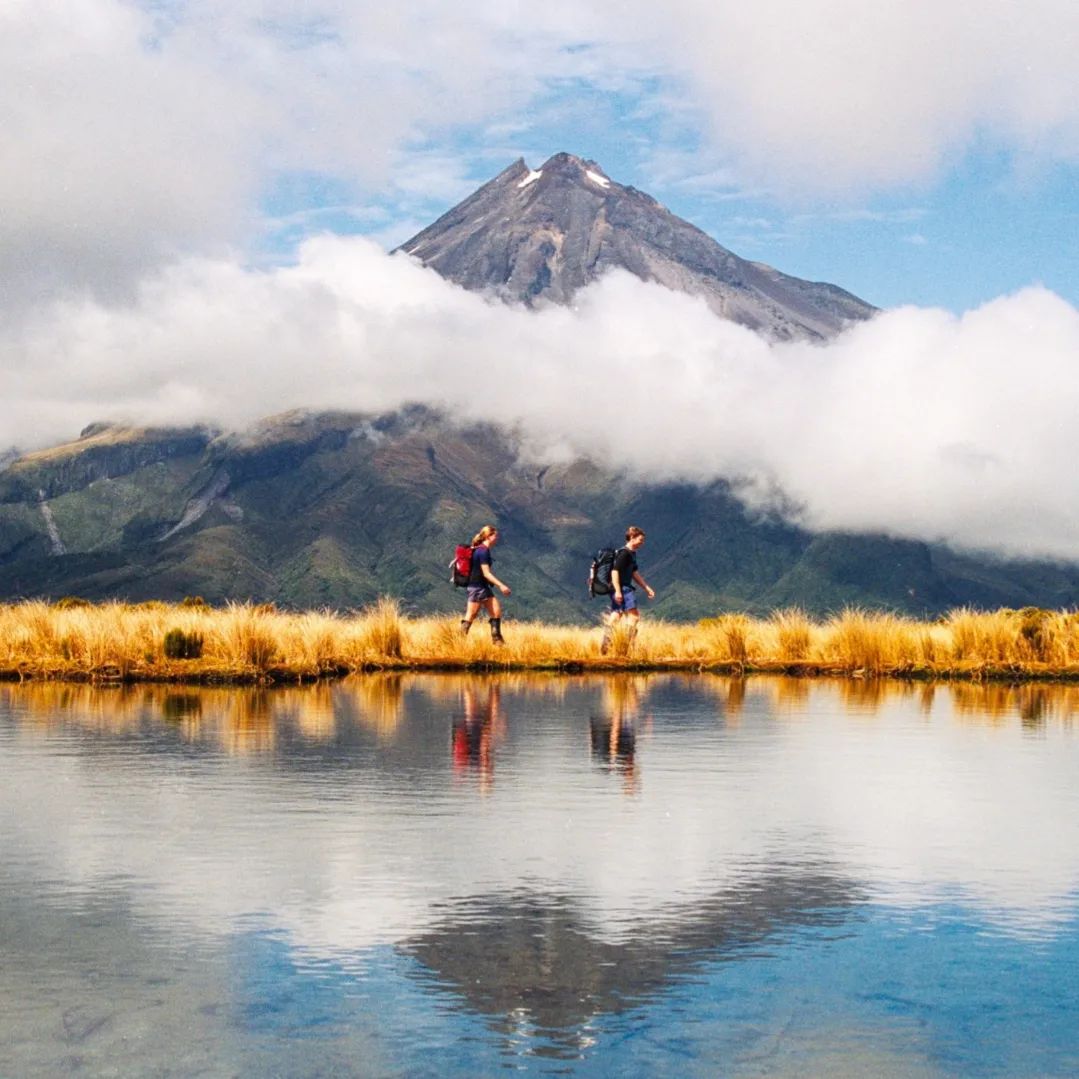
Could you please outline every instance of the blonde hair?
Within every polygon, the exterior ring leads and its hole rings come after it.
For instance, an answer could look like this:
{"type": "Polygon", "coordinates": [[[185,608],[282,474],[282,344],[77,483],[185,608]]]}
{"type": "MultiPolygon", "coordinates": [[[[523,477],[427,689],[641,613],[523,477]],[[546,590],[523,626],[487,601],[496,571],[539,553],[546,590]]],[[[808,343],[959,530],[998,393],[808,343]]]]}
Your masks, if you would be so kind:
{"type": "Polygon", "coordinates": [[[497,527],[493,525],[484,525],[481,529],[473,538],[470,545],[474,548],[485,542],[490,536],[498,531],[497,527]]]}

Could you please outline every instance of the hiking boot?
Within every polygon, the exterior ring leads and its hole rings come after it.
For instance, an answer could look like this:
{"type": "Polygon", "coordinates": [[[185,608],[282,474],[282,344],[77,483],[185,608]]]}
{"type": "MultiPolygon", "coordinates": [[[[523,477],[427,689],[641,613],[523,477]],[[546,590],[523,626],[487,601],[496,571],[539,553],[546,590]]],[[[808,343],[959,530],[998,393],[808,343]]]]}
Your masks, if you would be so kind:
{"type": "Polygon", "coordinates": [[[490,621],[492,643],[499,645],[504,645],[504,640],[502,636],[500,626],[501,622],[501,618],[492,618],[490,621]]]}

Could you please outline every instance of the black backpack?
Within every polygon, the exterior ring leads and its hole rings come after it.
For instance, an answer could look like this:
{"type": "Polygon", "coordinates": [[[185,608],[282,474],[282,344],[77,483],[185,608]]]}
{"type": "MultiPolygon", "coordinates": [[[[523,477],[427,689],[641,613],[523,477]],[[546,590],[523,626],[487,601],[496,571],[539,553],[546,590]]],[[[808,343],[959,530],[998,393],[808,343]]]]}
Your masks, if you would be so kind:
{"type": "Polygon", "coordinates": [[[614,591],[611,579],[611,573],[617,550],[612,547],[603,547],[596,551],[591,566],[588,584],[590,597],[611,595],[614,591]]]}

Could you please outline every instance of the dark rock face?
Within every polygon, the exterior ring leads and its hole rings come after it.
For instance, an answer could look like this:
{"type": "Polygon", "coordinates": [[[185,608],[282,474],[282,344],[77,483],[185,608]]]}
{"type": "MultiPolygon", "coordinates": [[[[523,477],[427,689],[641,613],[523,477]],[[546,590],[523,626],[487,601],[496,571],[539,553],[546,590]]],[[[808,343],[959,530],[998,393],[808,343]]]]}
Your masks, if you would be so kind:
{"type": "Polygon", "coordinates": [[[597,163],[560,152],[535,171],[519,160],[399,248],[452,281],[472,291],[489,291],[508,300],[527,304],[568,303],[577,291],[615,267],[671,289],[701,296],[716,313],[776,340],[830,338],[850,322],[870,318],[877,309],[836,286],[793,278],[762,264],[743,260],[642,192],[609,179],[597,163]]]}

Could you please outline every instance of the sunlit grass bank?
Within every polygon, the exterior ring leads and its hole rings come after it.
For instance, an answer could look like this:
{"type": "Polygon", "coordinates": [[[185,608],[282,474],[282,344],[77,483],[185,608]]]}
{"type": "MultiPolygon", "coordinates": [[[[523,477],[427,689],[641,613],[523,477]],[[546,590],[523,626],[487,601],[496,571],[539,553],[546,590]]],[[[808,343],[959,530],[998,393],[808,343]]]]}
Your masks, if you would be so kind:
{"type": "Polygon", "coordinates": [[[233,605],[218,610],[199,604],[101,604],[26,602],[0,606],[0,674],[8,678],[67,678],[112,681],[286,681],[340,676],[354,671],[382,669],[524,669],[581,671],[628,668],[873,676],[996,678],[1079,678],[1079,613],[1033,609],[979,612],[962,608],[931,624],[884,613],[847,610],[829,619],[815,620],[796,610],[782,610],[765,620],[732,613],[690,624],[645,619],[637,636],[618,630],[607,655],[600,654],[601,627],[569,627],[505,621],[506,646],[494,646],[482,622],[463,637],[456,617],[406,618],[391,600],[354,614],[322,612],[287,613],[269,606],[233,605]]]}

